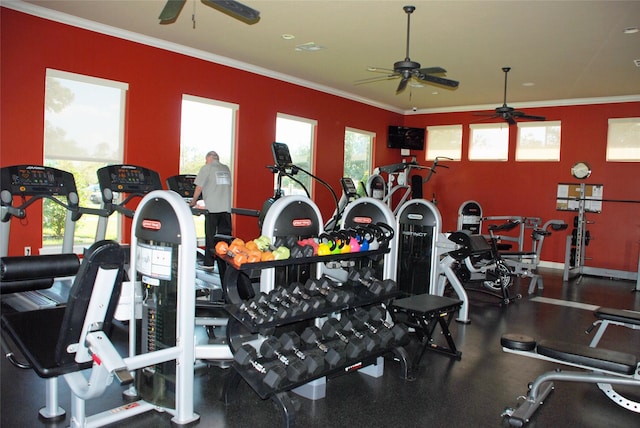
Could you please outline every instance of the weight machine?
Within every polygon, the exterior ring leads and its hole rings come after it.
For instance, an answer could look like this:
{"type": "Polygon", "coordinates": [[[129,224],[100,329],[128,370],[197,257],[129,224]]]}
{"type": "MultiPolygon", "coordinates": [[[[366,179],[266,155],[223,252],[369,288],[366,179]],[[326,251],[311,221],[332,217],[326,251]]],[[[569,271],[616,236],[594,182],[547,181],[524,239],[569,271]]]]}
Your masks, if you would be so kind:
{"type": "MultiPolygon", "coordinates": [[[[411,161],[398,163],[375,168],[367,183],[367,189],[369,196],[382,200],[392,211],[396,215],[401,206],[408,200],[412,198],[419,199],[423,199],[423,191],[422,187],[423,183],[427,183],[436,172],[437,167],[441,167],[448,168],[448,166],[438,163],[442,160],[452,160],[451,158],[441,157],[436,157],[431,166],[425,166],[418,164],[414,156],[411,161]],[[419,171],[428,169],[428,173],[424,179],[418,174],[412,175],[412,171],[419,171]],[[382,185],[385,180],[381,178],[380,173],[388,174],[386,184],[382,185]],[[399,197],[399,201],[394,201],[399,197]],[[380,197],[381,193],[385,196],[380,197]]],[[[435,194],[432,199],[435,201],[435,194]]]]}

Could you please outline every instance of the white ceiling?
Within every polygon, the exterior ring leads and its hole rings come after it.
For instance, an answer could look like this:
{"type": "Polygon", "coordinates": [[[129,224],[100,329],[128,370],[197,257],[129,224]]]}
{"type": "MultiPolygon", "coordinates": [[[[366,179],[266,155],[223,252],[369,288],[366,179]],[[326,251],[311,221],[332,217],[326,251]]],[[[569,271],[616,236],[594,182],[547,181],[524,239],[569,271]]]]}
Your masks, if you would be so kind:
{"type": "MultiPolygon", "coordinates": [[[[626,27],[640,27],[640,1],[501,1],[323,0],[241,0],[245,4],[260,11],[260,21],[252,26],[234,19],[196,0],[188,0],[176,22],[162,26],[158,19],[166,0],[30,0],[26,1],[3,0],[3,5],[36,14],[50,14],[49,9],[134,33],[130,38],[160,39],[177,51],[187,46],[191,52],[204,53],[219,62],[328,91],[395,110],[447,111],[495,108],[503,103],[503,66],[510,66],[507,103],[516,107],[557,104],[557,100],[640,100],[640,68],[633,61],[640,62],[640,33],[624,34],[626,27]],[[430,85],[408,88],[398,96],[395,92],[399,80],[388,80],[356,85],[357,80],[383,75],[366,70],[370,66],[393,68],[393,63],[405,59],[407,17],[402,7],[407,4],[417,6],[411,17],[410,58],[425,67],[440,66],[447,70],[446,77],[460,81],[459,89],[451,90],[430,85]],[[296,46],[311,42],[326,48],[315,52],[296,50],[296,46]],[[293,40],[282,39],[283,34],[295,35],[293,40]],[[195,28],[191,18],[195,11],[195,28]]],[[[97,26],[98,30],[119,33],[112,28],[97,26]]],[[[65,22],[69,17],[54,14],[56,18],[65,22]]]]}

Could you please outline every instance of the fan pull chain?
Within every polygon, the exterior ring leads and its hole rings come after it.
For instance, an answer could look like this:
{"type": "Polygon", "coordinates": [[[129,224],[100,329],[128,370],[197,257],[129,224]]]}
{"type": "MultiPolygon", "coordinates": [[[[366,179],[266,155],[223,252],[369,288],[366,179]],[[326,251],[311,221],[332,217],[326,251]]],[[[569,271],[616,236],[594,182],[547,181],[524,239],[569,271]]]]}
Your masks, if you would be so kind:
{"type": "Polygon", "coordinates": [[[193,29],[196,29],[196,1],[194,0],[193,3],[192,21],[193,29]]]}

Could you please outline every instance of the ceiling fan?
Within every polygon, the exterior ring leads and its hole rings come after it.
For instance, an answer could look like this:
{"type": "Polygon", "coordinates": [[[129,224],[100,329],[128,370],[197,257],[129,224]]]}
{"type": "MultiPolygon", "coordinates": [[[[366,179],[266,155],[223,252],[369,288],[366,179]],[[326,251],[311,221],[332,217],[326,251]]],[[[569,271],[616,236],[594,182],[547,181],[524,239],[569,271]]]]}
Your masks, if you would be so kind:
{"type": "Polygon", "coordinates": [[[503,67],[502,69],[505,74],[504,87],[504,98],[503,105],[495,109],[495,113],[476,113],[477,116],[491,116],[487,119],[497,118],[500,117],[507,121],[511,125],[516,124],[516,119],[523,119],[544,121],[546,118],[542,116],[538,116],[528,115],[521,111],[516,110],[512,107],[508,106],[506,101],[507,93],[507,75],[511,68],[509,67],[503,67]]]}
{"type": "MultiPolygon", "coordinates": [[[[201,2],[248,24],[253,24],[259,21],[260,17],[260,12],[245,5],[235,0],[201,0],[201,2]]],[[[172,24],[177,18],[187,0],[168,0],[159,17],[161,24],[172,24]]]]}
{"type": "Polygon", "coordinates": [[[410,30],[410,16],[416,10],[415,6],[404,6],[403,9],[407,15],[407,32],[406,55],[404,60],[395,62],[392,70],[380,68],[370,68],[370,71],[375,71],[392,72],[386,76],[361,80],[356,83],[372,82],[377,80],[392,79],[400,77],[401,79],[395,94],[401,93],[406,87],[409,81],[413,78],[421,82],[446,86],[446,87],[457,88],[460,82],[435,75],[433,74],[439,74],[446,73],[446,70],[440,67],[421,68],[421,64],[410,59],[409,54],[410,30]]]}

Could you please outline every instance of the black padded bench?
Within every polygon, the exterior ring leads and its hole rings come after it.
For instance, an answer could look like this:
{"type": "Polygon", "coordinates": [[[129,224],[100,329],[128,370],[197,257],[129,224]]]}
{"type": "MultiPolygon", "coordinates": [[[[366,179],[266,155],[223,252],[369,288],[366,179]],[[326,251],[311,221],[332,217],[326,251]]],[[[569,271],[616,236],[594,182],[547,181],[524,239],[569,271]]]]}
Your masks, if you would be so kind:
{"type": "Polygon", "coordinates": [[[562,381],[579,382],[596,384],[615,404],[628,410],[637,411],[639,403],[618,393],[613,386],[618,385],[640,388],[640,357],[633,354],[595,347],[609,324],[621,325],[634,329],[640,324],[640,312],[600,307],[593,314],[599,319],[593,323],[588,332],[597,324],[602,324],[589,346],[558,341],[543,340],[538,343],[531,337],[515,334],[506,334],[501,337],[503,351],[533,358],[541,359],[584,369],[584,372],[555,370],[541,374],[532,382],[525,400],[514,409],[507,408],[502,416],[509,416],[509,425],[520,427],[527,423],[554,388],[553,381],[562,381]]]}
{"type": "Polygon", "coordinates": [[[635,355],[601,348],[594,348],[589,346],[557,341],[543,340],[538,343],[537,348],[537,353],[557,360],[589,367],[597,370],[601,370],[619,373],[623,375],[633,375],[638,364],[638,359],[635,355]]]}
{"type": "Polygon", "coordinates": [[[420,351],[416,356],[413,363],[413,368],[417,367],[427,349],[432,351],[439,352],[459,360],[461,356],[450,333],[449,326],[453,314],[459,310],[463,302],[461,300],[442,296],[427,294],[421,294],[394,300],[388,309],[395,323],[401,322],[414,329],[422,345],[420,351]],[[439,325],[449,347],[442,346],[434,343],[432,338],[434,330],[439,325]]]}

